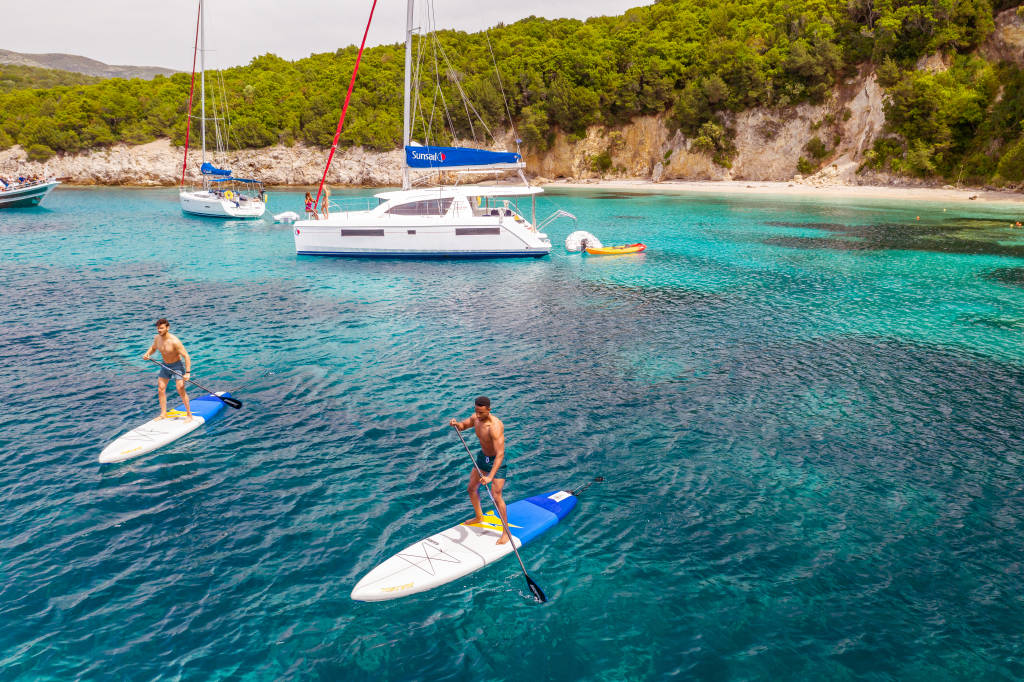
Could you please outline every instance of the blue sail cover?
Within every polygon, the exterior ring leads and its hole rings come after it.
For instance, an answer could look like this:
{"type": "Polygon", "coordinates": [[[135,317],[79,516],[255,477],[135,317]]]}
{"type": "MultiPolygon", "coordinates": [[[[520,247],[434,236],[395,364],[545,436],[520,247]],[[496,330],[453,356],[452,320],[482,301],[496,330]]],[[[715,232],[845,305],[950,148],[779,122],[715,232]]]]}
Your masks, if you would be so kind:
{"type": "Polygon", "coordinates": [[[457,167],[478,166],[486,166],[502,164],[516,164],[521,162],[521,157],[518,153],[510,152],[497,152],[472,148],[427,146],[406,146],[406,165],[410,168],[436,168],[441,169],[457,167]]]}
{"type": "Polygon", "coordinates": [[[230,170],[219,169],[208,163],[203,163],[200,168],[202,175],[230,176],[232,171],[230,170]]]}

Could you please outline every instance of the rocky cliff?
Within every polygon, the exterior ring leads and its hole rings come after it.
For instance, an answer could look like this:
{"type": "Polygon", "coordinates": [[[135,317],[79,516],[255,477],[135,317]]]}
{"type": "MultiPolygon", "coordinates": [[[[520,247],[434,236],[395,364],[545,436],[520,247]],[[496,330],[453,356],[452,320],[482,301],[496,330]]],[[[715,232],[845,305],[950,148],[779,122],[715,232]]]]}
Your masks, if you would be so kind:
{"type": "MultiPolygon", "coordinates": [[[[166,138],[137,146],[118,145],[82,154],[56,156],[45,162],[28,162],[25,151],[16,146],[0,153],[0,175],[12,176],[16,173],[57,177],[74,184],[93,185],[132,185],[153,186],[178,184],[182,173],[183,149],[175,146],[166,138]]],[[[290,147],[278,146],[261,149],[236,151],[221,155],[208,154],[207,159],[221,167],[232,169],[237,176],[261,178],[267,185],[291,185],[310,186],[319,182],[327,156],[326,150],[298,145],[290,147]]],[[[399,151],[381,153],[356,148],[337,151],[328,178],[329,184],[355,186],[379,186],[400,184],[402,155],[399,151]]],[[[200,181],[199,169],[202,159],[200,151],[190,149],[186,181],[194,184],[200,181]]]]}
{"type": "MultiPolygon", "coordinates": [[[[693,140],[669,129],[663,116],[642,117],[616,129],[592,126],[581,140],[560,133],[546,152],[525,154],[529,172],[541,181],[562,178],[578,181],[606,178],[641,178],[653,180],[757,180],[792,181],[813,184],[922,184],[877,173],[858,173],[865,155],[884,126],[883,93],[872,70],[864,68],[859,75],[841,84],[824,104],[774,109],[756,108],[733,116],[726,122],[734,134],[735,151],[727,168],[714,162],[710,153],[697,149],[693,140]]],[[[76,155],[57,156],[45,162],[30,162],[19,146],[0,152],[0,175],[33,174],[58,177],[75,184],[176,185],[181,175],[182,151],[167,140],[131,147],[123,145],[76,155]]],[[[215,164],[234,170],[236,175],[262,178],[267,185],[313,186],[320,181],[327,150],[297,145],[238,151],[214,159],[215,164]]],[[[354,148],[337,152],[327,181],[335,186],[393,186],[401,183],[402,152],[375,152],[354,148]]],[[[1019,16],[1001,16],[998,30],[983,49],[1013,50],[1019,16]]],[[[200,152],[190,149],[188,182],[199,181],[200,152]]],[[[938,57],[919,68],[945,68],[938,57]]]]}
{"type": "Polygon", "coordinates": [[[663,117],[644,117],[614,131],[598,125],[589,129],[584,139],[572,144],[564,135],[558,136],[549,151],[526,157],[531,170],[546,178],[646,177],[658,181],[674,179],[691,180],[790,180],[797,174],[800,157],[813,158],[805,148],[810,140],[818,138],[825,156],[814,160],[825,168],[816,175],[819,181],[856,183],[856,171],[884,124],[883,93],[872,71],[864,70],[859,76],[842,84],[824,104],[775,109],[755,108],[734,116],[727,122],[735,134],[735,153],[728,168],[715,164],[710,153],[695,149],[693,140],[678,133],[671,135],[663,117]],[[611,158],[611,168],[603,174],[594,163],[604,152],[611,158]]]}

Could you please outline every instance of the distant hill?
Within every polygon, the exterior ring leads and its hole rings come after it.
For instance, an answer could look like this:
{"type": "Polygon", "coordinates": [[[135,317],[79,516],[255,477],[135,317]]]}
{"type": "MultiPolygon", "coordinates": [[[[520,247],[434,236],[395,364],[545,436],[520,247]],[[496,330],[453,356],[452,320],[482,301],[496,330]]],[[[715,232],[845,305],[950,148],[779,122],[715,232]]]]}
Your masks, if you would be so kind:
{"type": "Polygon", "coordinates": [[[103,78],[138,78],[148,80],[157,75],[171,75],[177,71],[159,67],[147,66],[111,65],[92,59],[76,55],[57,53],[31,54],[0,50],[0,65],[5,64],[59,70],[103,78]]]}
{"type": "Polygon", "coordinates": [[[84,85],[101,81],[101,78],[72,72],[53,69],[0,63],[0,94],[15,90],[36,89],[44,89],[62,86],[84,85]]]}

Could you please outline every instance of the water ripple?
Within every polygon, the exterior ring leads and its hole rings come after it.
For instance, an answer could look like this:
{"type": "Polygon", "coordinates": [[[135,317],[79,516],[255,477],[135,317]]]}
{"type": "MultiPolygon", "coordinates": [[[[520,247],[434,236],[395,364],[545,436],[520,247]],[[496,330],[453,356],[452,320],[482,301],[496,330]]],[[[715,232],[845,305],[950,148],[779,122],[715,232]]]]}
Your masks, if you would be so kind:
{"type": "MultiPolygon", "coordinates": [[[[1019,645],[1024,609],[1019,590],[1024,541],[1021,447],[1024,430],[1024,355],[1019,247],[999,216],[892,205],[863,206],[618,193],[553,197],[606,241],[646,241],[644,256],[600,259],[560,252],[532,263],[352,261],[294,257],[289,230],[266,223],[222,223],[180,217],[172,191],[60,190],[47,211],[3,215],[0,379],[8,391],[0,418],[0,617],[0,665],[11,678],[622,679],[1024,677],[1019,645]],[[378,604],[352,603],[348,592],[361,575],[401,547],[468,515],[466,454],[445,423],[483,392],[508,425],[509,496],[515,498],[604,476],[572,516],[522,553],[551,601],[532,604],[517,564],[510,560],[426,595],[378,604]],[[154,371],[140,360],[160,316],[167,316],[193,353],[195,374],[206,386],[234,389],[245,404],[153,454],[110,467],[96,464],[102,444],[155,413],[154,371]]],[[[274,202],[299,201],[284,191],[274,202]]]]}

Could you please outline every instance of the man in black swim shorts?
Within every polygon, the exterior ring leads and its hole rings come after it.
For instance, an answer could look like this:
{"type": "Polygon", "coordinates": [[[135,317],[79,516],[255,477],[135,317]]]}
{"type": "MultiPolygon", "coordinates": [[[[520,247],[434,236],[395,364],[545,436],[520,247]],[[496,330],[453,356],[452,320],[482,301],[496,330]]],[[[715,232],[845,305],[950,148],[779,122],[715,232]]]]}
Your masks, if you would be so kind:
{"type": "Polygon", "coordinates": [[[453,418],[449,421],[450,425],[461,431],[473,427],[481,445],[481,452],[476,459],[476,465],[470,475],[468,490],[476,517],[466,523],[479,523],[484,521],[484,516],[480,501],[478,488],[480,484],[491,484],[491,491],[497,510],[505,529],[496,544],[504,544],[510,541],[505,503],[502,494],[506,478],[504,426],[500,419],[490,413],[490,400],[482,395],[475,400],[475,410],[472,416],[460,422],[453,418]]]}
{"type": "Polygon", "coordinates": [[[148,360],[155,351],[160,351],[163,362],[158,375],[158,396],[160,407],[160,414],[158,419],[167,418],[166,387],[172,377],[176,380],[176,387],[186,409],[186,421],[190,421],[192,417],[184,380],[190,378],[191,358],[182,343],[175,335],[169,332],[169,323],[167,319],[163,318],[156,321],[157,333],[150,347],[143,357],[148,360]]]}

